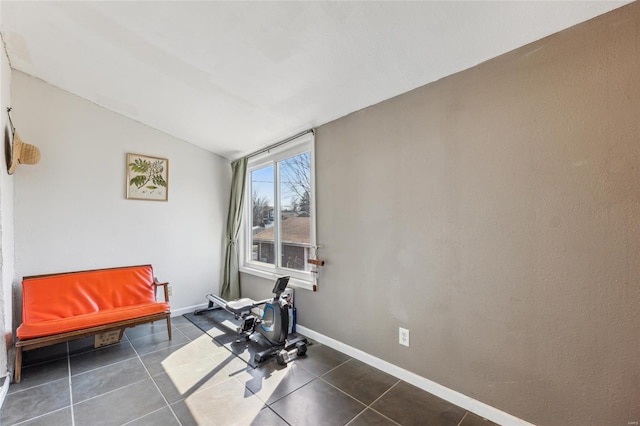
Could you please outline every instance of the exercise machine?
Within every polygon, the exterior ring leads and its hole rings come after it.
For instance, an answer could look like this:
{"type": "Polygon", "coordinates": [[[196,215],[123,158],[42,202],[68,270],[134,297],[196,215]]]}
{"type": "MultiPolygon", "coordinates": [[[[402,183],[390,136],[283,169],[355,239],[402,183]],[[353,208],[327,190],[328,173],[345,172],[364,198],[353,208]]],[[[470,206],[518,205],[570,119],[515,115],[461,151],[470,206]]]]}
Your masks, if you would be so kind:
{"type": "Polygon", "coordinates": [[[234,315],[235,319],[240,322],[236,330],[239,334],[244,335],[248,341],[256,331],[268,341],[270,347],[254,354],[254,362],[261,363],[275,355],[278,364],[283,365],[299,356],[306,355],[308,342],[306,338],[296,337],[292,339],[288,338],[289,319],[288,302],[281,297],[291,277],[286,276],[278,278],[272,291],[275,297],[258,301],[248,298],[243,298],[232,301],[227,301],[217,295],[211,294],[206,296],[209,302],[208,308],[196,310],[194,314],[199,315],[206,311],[221,308],[234,315]],[[253,308],[261,308],[263,312],[261,317],[253,313],[253,308]]]}

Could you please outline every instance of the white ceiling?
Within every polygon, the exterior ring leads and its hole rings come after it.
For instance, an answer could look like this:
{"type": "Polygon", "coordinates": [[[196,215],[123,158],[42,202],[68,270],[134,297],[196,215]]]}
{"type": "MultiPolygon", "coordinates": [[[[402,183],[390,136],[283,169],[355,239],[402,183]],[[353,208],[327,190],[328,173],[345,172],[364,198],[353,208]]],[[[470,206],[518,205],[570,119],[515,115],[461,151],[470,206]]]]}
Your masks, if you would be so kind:
{"type": "Polygon", "coordinates": [[[623,5],[629,1],[478,2],[216,2],[212,1],[184,2],[129,1],[121,2],[35,2],[2,0],[0,26],[12,67],[147,125],[231,159],[446,76],[623,5]]]}

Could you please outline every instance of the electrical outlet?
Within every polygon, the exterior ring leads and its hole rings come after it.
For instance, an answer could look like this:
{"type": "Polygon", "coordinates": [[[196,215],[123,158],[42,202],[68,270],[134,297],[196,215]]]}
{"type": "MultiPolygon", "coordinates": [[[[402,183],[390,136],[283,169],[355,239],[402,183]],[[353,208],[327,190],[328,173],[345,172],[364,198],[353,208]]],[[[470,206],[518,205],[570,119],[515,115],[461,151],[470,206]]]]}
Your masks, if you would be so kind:
{"type": "Polygon", "coordinates": [[[171,296],[172,296],[172,286],[168,286],[168,295],[171,296]]]}
{"type": "Polygon", "coordinates": [[[399,344],[405,346],[409,347],[409,330],[401,327],[399,329],[399,344]]]}

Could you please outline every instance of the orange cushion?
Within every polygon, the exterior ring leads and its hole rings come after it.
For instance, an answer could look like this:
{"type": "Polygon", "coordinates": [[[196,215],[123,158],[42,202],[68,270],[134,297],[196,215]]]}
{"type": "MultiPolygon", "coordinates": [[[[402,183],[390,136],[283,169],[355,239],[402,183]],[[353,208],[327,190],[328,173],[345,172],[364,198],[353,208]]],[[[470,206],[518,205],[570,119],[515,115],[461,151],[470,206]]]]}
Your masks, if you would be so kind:
{"type": "Polygon", "coordinates": [[[23,323],[18,329],[18,338],[29,338],[77,330],[94,326],[152,314],[169,310],[169,303],[156,303],[153,273],[151,265],[129,267],[57,274],[23,278],[22,311],[23,323]]]}
{"type": "Polygon", "coordinates": [[[28,323],[24,322],[17,328],[17,335],[19,339],[26,339],[56,334],[88,328],[112,323],[129,319],[137,318],[157,313],[169,312],[170,308],[169,303],[159,302],[152,302],[144,304],[120,308],[104,310],[99,312],[52,320],[28,323]]]}

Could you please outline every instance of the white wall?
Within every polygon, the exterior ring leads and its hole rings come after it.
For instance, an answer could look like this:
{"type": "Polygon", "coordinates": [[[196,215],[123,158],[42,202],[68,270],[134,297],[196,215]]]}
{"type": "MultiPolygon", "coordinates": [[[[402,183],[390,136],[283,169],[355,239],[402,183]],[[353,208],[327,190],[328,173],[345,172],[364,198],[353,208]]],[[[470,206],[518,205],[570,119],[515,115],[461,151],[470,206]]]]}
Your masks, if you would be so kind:
{"type": "Polygon", "coordinates": [[[7,107],[11,106],[11,94],[10,90],[11,80],[11,71],[6,53],[3,46],[0,50],[0,128],[1,132],[0,165],[0,239],[1,243],[0,252],[0,305],[0,330],[2,334],[0,341],[0,376],[5,374],[7,362],[7,347],[11,347],[12,339],[12,287],[14,272],[14,247],[13,224],[13,177],[8,175],[6,167],[4,143],[9,130],[7,107]]]}
{"type": "Polygon", "coordinates": [[[159,280],[169,282],[173,285],[172,308],[174,312],[205,303],[205,294],[218,290],[221,273],[222,246],[230,183],[230,168],[227,160],[190,144],[109,111],[90,102],[20,72],[14,71],[12,83],[14,122],[24,141],[38,146],[43,154],[40,163],[34,166],[20,165],[15,173],[15,218],[16,282],[26,275],[151,263],[159,280]],[[169,159],[169,202],[129,200],[125,197],[126,153],[145,154],[169,159]]]}

